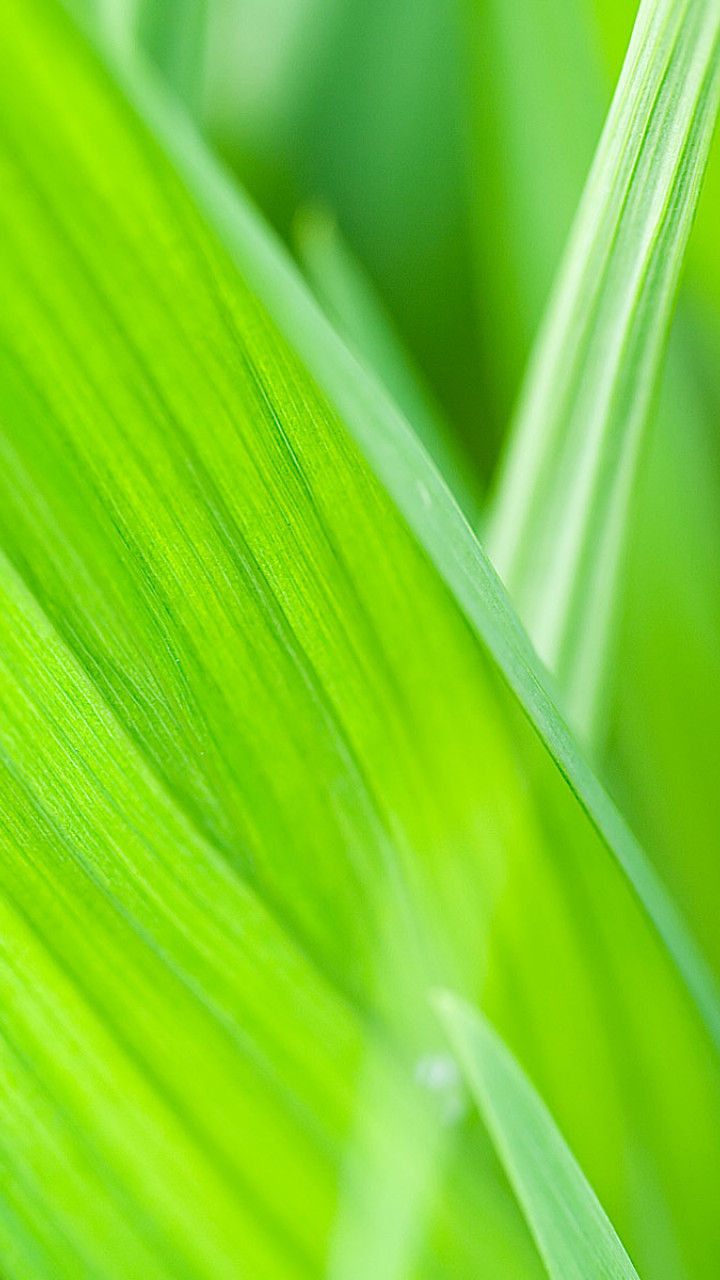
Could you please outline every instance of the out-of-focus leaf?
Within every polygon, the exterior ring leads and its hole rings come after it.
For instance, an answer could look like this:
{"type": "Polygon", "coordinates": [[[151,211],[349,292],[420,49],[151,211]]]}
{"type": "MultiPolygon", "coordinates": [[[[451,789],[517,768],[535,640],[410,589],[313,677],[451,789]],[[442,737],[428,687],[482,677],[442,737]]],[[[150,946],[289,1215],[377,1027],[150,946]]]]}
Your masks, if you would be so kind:
{"type": "Polygon", "coordinates": [[[265,0],[217,0],[210,30],[210,64],[213,100],[208,106],[211,132],[271,221],[289,238],[296,208],[309,202],[322,202],[335,212],[350,250],[362,261],[411,355],[420,366],[453,431],[459,433],[486,477],[497,435],[485,413],[486,431],[475,430],[486,383],[478,360],[465,114],[464,43],[456,0],[277,0],[270,15],[265,0]]]}
{"type": "Polygon", "coordinates": [[[586,0],[519,0],[511,5],[501,0],[464,0],[463,7],[470,68],[469,94],[473,143],[474,242],[477,256],[482,342],[489,355],[484,364],[484,376],[494,387],[494,398],[507,420],[560,260],[601,130],[605,105],[604,82],[592,37],[593,24],[586,0]]]}
{"type": "Polygon", "coordinates": [[[137,23],[141,0],[67,0],[67,6],[113,53],[116,58],[128,60],[134,57],[137,45],[137,23]]]}
{"type": "Polygon", "coordinates": [[[628,583],[619,641],[619,663],[607,765],[612,787],[690,920],[715,971],[720,973],[720,941],[717,928],[720,888],[716,854],[720,843],[720,803],[715,782],[720,761],[720,674],[717,659],[720,609],[720,478],[714,441],[716,417],[702,372],[702,334],[688,324],[686,315],[668,370],[662,412],[658,416],[648,450],[645,475],[639,488],[629,549],[628,583]]]}
{"type": "Polygon", "coordinates": [[[137,8],[136,26],[137,38],[159,68],[168,83],[190,110],[199,111],[202,102],[204,83],[204,59],[207,34],[208,10],[213,0],[136,0],[137,8]]]}
{"type": "Polygon", "coordinates": [[[299,212],[295,225],[295,237],[302,265],[319,300],[350,346],[378,377],[414,429],[451,489],[469,521],[478,518],[478,476],[474,476],[467,457],[462,456],[453,433],[445,421],[429,390],[424,386],[370,281],[341,238],[335,218],[321,206],[308,206],[299,212]]]}

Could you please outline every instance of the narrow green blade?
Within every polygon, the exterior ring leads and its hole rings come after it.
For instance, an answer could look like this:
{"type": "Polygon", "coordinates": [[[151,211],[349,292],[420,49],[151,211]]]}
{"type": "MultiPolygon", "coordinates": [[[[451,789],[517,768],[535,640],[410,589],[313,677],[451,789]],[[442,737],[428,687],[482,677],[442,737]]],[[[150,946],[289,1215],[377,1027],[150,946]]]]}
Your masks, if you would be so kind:
{"type": "Polygon", "coordinates": [[[602,687],[609,631],[613,627],[617,577],[643,432],[659,371],[679,275],[713,131],[720,90],[720,11],[715,0],[644,0],[630,48],[544,327],[530,369],[499,481],[488,537],[491,556],[514,598],[543,660],[556,674],[571,720],[590,736],[602,687]]]}
{"type": "Polygon", "coordinates": [[[450,992],[441,992],[434,1001],[472,1093],[491,1134],[530,1225],[552,1280],[638,1280],[637,1274],[612,1225],[556,1125],[553,1117],[496,1031],[481,1013],[450,992]]]}

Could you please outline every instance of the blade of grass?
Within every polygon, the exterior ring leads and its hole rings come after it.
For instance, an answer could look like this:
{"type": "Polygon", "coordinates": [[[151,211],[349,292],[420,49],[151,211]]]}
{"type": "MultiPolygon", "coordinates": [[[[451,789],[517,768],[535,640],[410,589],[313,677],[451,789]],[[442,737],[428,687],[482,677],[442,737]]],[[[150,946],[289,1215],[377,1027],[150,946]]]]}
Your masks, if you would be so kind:
{"type": "Polygon", "coordinates": [[[124,89],[154,130],[244,275],[332,402],[471,625],[578,798],[613,858],[618,862],[678,966],[717,1048],[720,1050],[720,1000],[716,983],[686,926],[646,856],[590,766],[558,708],[555,692],[488,560],[447,489],[404,418],[352,356],[309,295],[286,252],[186,120],[165,98],[151,78],[135,68],[131,77],[117,67],[124,89]]]}
{"type": "MultiPolygon", "coordinates": [[[[343,1109],[324,1116],[322,1094],[302,1106],[303,1048],[262,1036],[271,1075],[291,1061],[287,1089],[269,1088],[274,1148],[257,1168],[256,1143],[242,1141],[245,1021],[241,1002],[223,1023],[238,1048],[221,1053],[222,1018],[206,1013],[197,954],[169,948],[167,922],[135,899],[139,868],[127,798],[123,831],[107,843],[111,788],[88,831],[89,807],[76,804],[93,752],[60,754],[79,698],[67,670],[59,670],[64,718],[46,715],[43,674],[59,648],[86,674],[101,725],[111,718],[202,844],[275,915],[312,971],[400,1046],[403,1063],[433,1047],[417,1010],[430,978],[474,989],[487,963],[513,979],[517,1000],[494,986],[502,1024],[527,1008],[527,1060],[548,1064],[569,1134],[615,1215],[619,1200],[631,1241],[643,1236],[643,1194],[625,1201],[613,1175],[621,1149],[641,1193],[656,1184],[669,1229],[708,1276],[720,1255],[717,1223],[701,1220],[694,1179],[713,1180],[720,1170],[717,1075],[700,1021],[624,879],[499,674],[494,648],[536,659],[471,534],[403,419],[338,342],[253,215],[253,276],[280,262],[274,310],[296,314],[298,334],[343,370],[332,398],[373,433],[408,453],[393,477],[407,508],[409,485],[421,537],[440,510],[434,553],[466,567],[476,634],[357,449],[343,422],[248,287],[156,143],[50,0],[15,1],[6,15],[0,83],[4,305],[0,316],[1,542],[26,590],[5,642],[11,647],[1,689],[9,778],[4,789],[15,846],[30,853],[3,866],[32,929],[100,1008],[88,1032],[81,999],[54,974],[32,987],[46,1009],[39,1039],[53,1045],[52,1016],[63,1018],[64,1063],[81,1028],[73,1082],[62,1079],[62,1096],[117,1057],[106,1039],[121,1036],[153,1071],[128,1142],[137,1153],[119,1196],[180,1251],[173,1215],[188,1208],[193,1163],[203,1187],[223,1183],[218,1240],[198,1232],[197,1268],[229,1267],[233,1243],[252,1274],[299,1275],[321,1271],[338,1181],[343,1109]],[[678,1133],[673,1110],[636,1108],[636,1098],[676,1097],[689,1087],[695,1111],[678,1133]],[[157,1178],[178,1141],[186,1185],[179,1207],[157,1178]],[[144,1153],[143,1134],[163,1125],[170,1100],[180,1114],[160,1154],[144,1153]],[[39,608],[46,619],[31,667],[24,666],[25,631],[39,608]],[[646,1006],[649,991],[672,1051],[658,1058],[646,1006]],[[98,893],[79,894],[72,874],[78,864],[98,893]],[[188,997],[176,1003],[175,970],[183,959],[188,997]],[[399,972],[383,985],[386,955],[398,956],[399,972]],[[204,1056],[217,1072],[202,1095],[204,1056]],[[132,1023],[150,988],[152,1014],[132,1023]]],[[[69,1215],[76,1254],[96,1261],[108,1204],[59,1125],[56,1148],[74,1187],[92,1197],[93,1217],[69,1215]]],[[[71,1127],[86,1145],[101,1130],[105,1165],[127,1165],[124,1139],[113,1159],[114,1107],[95,1087],[71,1127]]],[[[34,1219],[54,1223],[51,1149],[39,1140],[32,1154],[34,1219]]],[[[23,971],[9,1040],[31,1064],[39,1054],[50,1090],[53,1066],[28,1030],[23,971]]],[[[27,1070],[9,1091],[15,1114],[32,1113],[32,1075],[27,1070]]],[[[186,115],[160,96],[160,107],[189,138],[186,115]]],[[[452,1199],[442,1207],[447,1239],[460,1233],[452,1199]]],[[[16,922],[11,935],[21,956],[26,935],[16,922]]],[[[243,210],[227,187],[234,224],[243,210]]],[[[232,988],[232,955],[221,966],[232,988]]],[[[179,1238],[187,1249],[193,1212],[179,1238]]],[[[7,1156],[19,1158],[16,1129],[7,1156]]]]}
{"type": "Polygon", "coordinates": [[[460,1063],[471,1092],[488,1127],[530,1225],[551,1280],[638,1280],[637,1273],[612,1225],[546,1107],[521,1068],[486,1017],[450,992],[438,992],[433,1001],[460,1063]]]}
{"type": "MultiPolygon", "coordinates": [[[[700,244],[696,224],[689,248],[689,265],[669,348],[667,372],[628,521],[626,564],[616,581],[620,631],[615,642],[607,635],[607,694],[594,723],[594,744],[607,781],[689,921],[716,974],[720,971],[717,922],[720,881],[713,871],[720,834],[720,815],[712,779],[717,770],[720,705],[716,657],[718,556],[717,497],[712,442],[715,432],[715,409],[699,356],[708,340],[709,316],[698,315],[692,288],[699,267],[712,282],[714,245],[700,244]]],[[[569,161],[576,153],[579,131],[588,129],[588,105],[598,78],[589,62],[590,31],[583,40],[582,6],[565,2],[564,24],[547,21],[546,6],[526,3],[518,13],[499,3],[494,10],[498,50],[486,39],[480,54],[487,82],[491,52],[498,61],[497,79],[503,92],[492,100],[504,104],[507,138],[497,185],[506,193],[503,207],[533,209],[533,216],[506,218],[492,230],[495,261],[507,254],[507,225],[515,230],[516,294],[532,288],[528,306],[537,299],[538,263],[544,264],[539,283],[547,287],[548,245],[557,245],[567,207],[569,161]],[[565,109],[551,111],[559,98],[565,109]]],[[[706,185],[701,205],[708,230],[716,213],[716,192],[706,185]]],[[[618,6],[603,4],[593,25],[618,23],[618,6]]],[[[470,4],[468,22],[478,37],[478,6],[470,4]]]]}
{"type": "Polygon", "coordinates": [[[720,87],[720,11],[714,1],[647,0],[641,6],[632,41],[543,330],[534,355],[499,481],[487,539],[493,560],[510,589],[544,662],[555,672],[572,721],[590,736],[600,697],[627,516],[646,419],[658,377],[680,270],[715,123],[720,87]]]}

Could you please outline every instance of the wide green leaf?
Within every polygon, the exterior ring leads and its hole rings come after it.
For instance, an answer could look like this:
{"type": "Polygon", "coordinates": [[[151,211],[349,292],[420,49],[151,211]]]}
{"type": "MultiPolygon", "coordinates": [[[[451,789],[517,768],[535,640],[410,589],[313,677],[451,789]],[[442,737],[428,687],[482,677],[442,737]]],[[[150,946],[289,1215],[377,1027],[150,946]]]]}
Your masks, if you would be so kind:
{"type": "Polygon", "coordinates": [[[714,983],[674,907],[630,831],[589,766],[558,709],[553,689],[489,562],[407,422],[346,349],[310,297],[284,251],[180,114],[175,113],[155,85],[136,68],[133,77],[122,77],[125,90],[146,116],[244,275],[340,413],[343,420],[494,661],[582,803],[607,846],[620,863],[674,957],[715,1038],[720,1045],[720,1005],[714,983]]]}

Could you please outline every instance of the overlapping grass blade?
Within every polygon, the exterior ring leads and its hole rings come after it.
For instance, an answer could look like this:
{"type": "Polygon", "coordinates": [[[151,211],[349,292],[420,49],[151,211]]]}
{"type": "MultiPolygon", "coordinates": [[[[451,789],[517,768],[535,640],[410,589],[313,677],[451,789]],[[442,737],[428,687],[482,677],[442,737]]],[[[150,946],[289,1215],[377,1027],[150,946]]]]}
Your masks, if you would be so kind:
{"type": "Polygon", "coordinates": [[[491,556],[513,595],[543,659],[556,674],[573,721],[590,734],[602,683],[608,634],[613,624],[617,573],[644,428],[663,353],[679,273],[713,131],[720,88],[720,13],[716,3],[647,0],[641,7],[627,60],[582,202],[564,264],[525,387],[501,477],[489,534],[491,556]]]}
{"type": "Polygon", "coordinates": [[[492,1135],[529,1222],[552,1280],[638,1280],[637,1274],[602,1207],[537,1092],[485,1016],[449,992],[439,992],[434,1001],[460,1063],[471,1092],[492,1135]]]}

